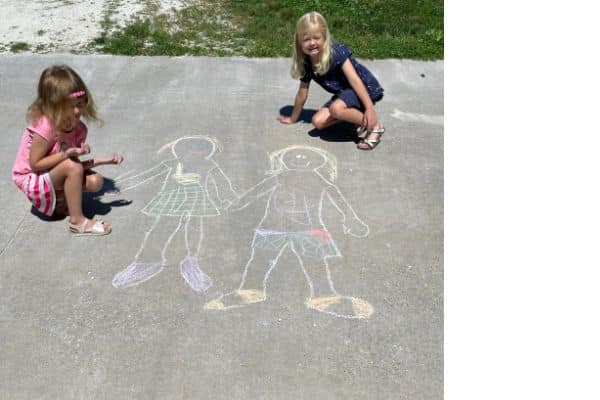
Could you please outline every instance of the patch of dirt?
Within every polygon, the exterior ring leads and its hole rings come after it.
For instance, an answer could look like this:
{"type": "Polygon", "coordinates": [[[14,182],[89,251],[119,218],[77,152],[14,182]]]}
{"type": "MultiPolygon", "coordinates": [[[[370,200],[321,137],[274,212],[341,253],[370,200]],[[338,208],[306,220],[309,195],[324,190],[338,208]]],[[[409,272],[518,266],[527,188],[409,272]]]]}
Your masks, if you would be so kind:
{"type": "Polygon", "coordinates": [[[86,53],[92,52],[89,45],[104,32],[110,32],[118,27],[123,27],[135,17],[146,15],[150,12],[155,13],[172,13],[199,1],[188,0],[92,0],[88,1],[66,0],[0,0],[0,9],[3,15],[0,25],[0,52],[10,52],[12,48],[26,48],[30,51],[39,53],[52,52],[63,52],[86,53]]]}

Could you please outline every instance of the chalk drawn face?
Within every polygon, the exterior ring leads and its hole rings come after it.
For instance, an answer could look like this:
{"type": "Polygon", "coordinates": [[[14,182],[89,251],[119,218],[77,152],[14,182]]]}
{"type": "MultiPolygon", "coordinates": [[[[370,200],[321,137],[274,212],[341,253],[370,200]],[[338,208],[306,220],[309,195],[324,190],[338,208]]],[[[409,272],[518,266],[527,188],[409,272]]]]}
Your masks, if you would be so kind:
{"type": "Polygon", "coordinates": [[[290,170],[314,170],[319,168],[325,164],[326,160],[322,155],[304,148],[299,148],[297,149],[291,149],[282,155],[282,163],[290,170]]]}
{"type": "Polygon", "coordinates": [[[172,145],[172,153],[178,158],[184,161],[189,160],[207,159],[211,157],[215,150],[215,144],[210,140],[206,138],[182,138],[172,145]]]}

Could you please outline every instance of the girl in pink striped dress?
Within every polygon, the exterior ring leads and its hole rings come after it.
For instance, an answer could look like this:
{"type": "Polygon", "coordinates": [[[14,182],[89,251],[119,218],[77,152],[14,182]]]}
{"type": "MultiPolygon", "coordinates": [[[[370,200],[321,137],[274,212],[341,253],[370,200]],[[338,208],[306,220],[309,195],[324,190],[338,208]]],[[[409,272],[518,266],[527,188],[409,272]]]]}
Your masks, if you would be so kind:
{"type": "Polygon", "coordinates": [[[95,192],[101,190],[103,183],[103,177],[91,168],[106,164],[120,164],[124,159],[116,153],[109,157],[95,157],[82,162],[78,157],[90,153],[90,147],[86,142],[87,126],[79,120],[81,116],[98,121],[93,100],[90,92],[78,74],[68,66],[62,65],[50,67],[44,70],[39,80],[37,98],[29,108],[27,114],[29,123],[22,136],[12,172],[13,181],[38,211],[48,216],[69,214],[67,229],[74,236],[103,235],[110,233],[111,229],[109,224],[100,220],[90,220],[84,217],[82,210],[82,191],[95,192]]]}

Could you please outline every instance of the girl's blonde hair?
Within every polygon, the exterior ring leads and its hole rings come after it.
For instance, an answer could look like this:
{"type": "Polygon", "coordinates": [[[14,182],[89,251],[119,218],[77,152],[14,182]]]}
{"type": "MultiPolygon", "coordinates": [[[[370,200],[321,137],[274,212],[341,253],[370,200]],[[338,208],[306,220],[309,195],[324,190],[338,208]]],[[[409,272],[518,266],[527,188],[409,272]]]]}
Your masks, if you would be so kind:
{"type": "Polygon", "coordinates": [[[320,54],[320,58],[319,62],[313,65],[313,69],[317,74],[322,75],[326,73],[329,69],[331,64],[331,51],[332,37],[329,31],[327,23],[324,17],[317,12],[313,11],[305,14],[298,20],[294,37],[293,58],[293,62],[291,70],[291,77],[297,80],[306,74],[304,62],[306,57],[302,51],[301,41],[306,32],[317,30],[324,36],[324,44],[320,54]]]}
{"type": "Polygon", "coordinates": [[[69,95],[75,92],[84,91],[85,95],[80,98],[84,99],[84,104],[80,114],[85,118],[101,122],[98,118],[92,96],[90,92],[81,78],[73,69],[65,65],[57,65],[45,69],[42,73],[38,85],[37,94],[37,98],[29,107],[27,113],[27,119],[33,122],[37,121],[40,117],[45,116],[48,118],[55,132],[67,114],[70,101],[69,95]]]}

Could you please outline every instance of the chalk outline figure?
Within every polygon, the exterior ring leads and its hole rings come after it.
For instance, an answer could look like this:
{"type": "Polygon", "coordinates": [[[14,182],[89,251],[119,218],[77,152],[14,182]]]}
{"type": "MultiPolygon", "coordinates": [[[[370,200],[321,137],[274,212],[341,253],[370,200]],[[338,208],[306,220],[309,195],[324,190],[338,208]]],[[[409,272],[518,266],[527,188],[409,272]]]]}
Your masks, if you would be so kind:
{"type": "Polygon", "coordinates": [[[339,317],[361,319],[370,317],[374,311],[372,305],[363,299],[340,295],[334,287],[328,262],[329,257],[341,257],[339,250],[323,221],[322,214],[325,199],[340,213],[344,233],[361,239],[369,234],[369,228],[356,214],[348,202],[334,183],[337,177],[337,162],[334,156],[324,150],[310,146],[293,145],[270,154],[271,175],[254,186],[242,195],[228,208],[228,212],[241,210],[263,196],[268,196],[265,212],[256,229],[251,246],[251,254],[245,266],[241,282],[237,290],[219,296],[203,305],[205,310],[226,310],[265,301],[267,297],[267,283],[283,252],[288,248],[295,254],[309,287],[309,296],[305,302],[307,308],[339,317]],[[321,172],[325,170],[326,178],[321,172]],[[315,192],[314,187],[320,188],[315,192]]]}
{"type": "Polygon", "coordinates": [[[133,262],[114,276],[112,283],[115,288],[123,288],[137,285],[150,279],[162,271],[167,264],[166,252],[171,242],[183,225],[187,254],[180,263],[180,274],[191,289],[200,293],[207,291],[213,284],[211,278],[200,269],[198,256],[202,247],[204,232],[204,218],[217,216],[237,197],[230,180],[212,157],[220,148],[217,139],[202,135],[193,135],[179,138],[161,147],[158,153],[170,148],[174,158],[162,162],[158,165],[134,175],[130,173],[116,178],[117,193],[132,189],[163,175],[163,182],[160,190],[145,206],[141,212],[156,219],[146,233],[133,262]],[[162,226],[163,217],[178,218],[178,225],[169,235],[160,253],[161,259],[148,261],[148,256],[145,252],[147,242],[162,226]],[[197,224],[198,238],[196,250],[192,253],[190,246],[192,232],[191,223],[197,224]]]}

